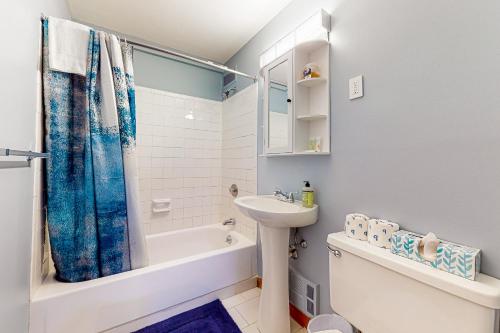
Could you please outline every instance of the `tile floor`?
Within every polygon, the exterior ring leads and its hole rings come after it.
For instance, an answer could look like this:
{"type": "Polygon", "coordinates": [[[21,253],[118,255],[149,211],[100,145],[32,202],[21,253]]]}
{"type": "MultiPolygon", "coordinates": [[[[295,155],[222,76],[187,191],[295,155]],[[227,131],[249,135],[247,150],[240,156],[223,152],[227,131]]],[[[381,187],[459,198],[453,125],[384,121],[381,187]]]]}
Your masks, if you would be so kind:
{"type": "MultiPolygon", "coordinates": [[[[236,323],[242,331],[242,333],[260,333],[257,327],[258,310],[261,290],[258,288],[254,288],[221,301],[236,323]]],[[[290,317],[291,325],[291,333],[307,333],[306,329],[302,327],[290,317]]]]}

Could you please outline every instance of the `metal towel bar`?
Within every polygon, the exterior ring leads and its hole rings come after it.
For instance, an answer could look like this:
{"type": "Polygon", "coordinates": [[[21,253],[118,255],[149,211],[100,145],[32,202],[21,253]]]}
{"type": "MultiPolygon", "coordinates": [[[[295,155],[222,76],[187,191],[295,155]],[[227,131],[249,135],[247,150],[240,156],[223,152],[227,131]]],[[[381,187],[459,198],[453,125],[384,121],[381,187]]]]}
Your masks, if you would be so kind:
{"type": "Polygon", "coordinates": [[[42,153],[30,151],[15,150],[11,149],[4,148],[0,148],[0,156],[17,156],[26,157],[26,161],[0,161],[0,169],[31,167],[31,160],[35,158],[47,158],[49,157],[48,153],[42,153]]]}

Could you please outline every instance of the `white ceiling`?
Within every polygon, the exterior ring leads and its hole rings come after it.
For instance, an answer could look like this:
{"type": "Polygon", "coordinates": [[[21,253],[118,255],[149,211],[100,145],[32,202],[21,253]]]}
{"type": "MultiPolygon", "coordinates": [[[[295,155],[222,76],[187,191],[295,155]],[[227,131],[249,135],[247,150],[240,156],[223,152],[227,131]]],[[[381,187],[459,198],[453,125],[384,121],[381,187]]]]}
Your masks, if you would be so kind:
{"type": "Polygon", "coordinates": [[[74,20],[109,29],[166,47],[176,49],[192,55],[224,63],[233,55],[292,0],[67,0],[74,20]]]}

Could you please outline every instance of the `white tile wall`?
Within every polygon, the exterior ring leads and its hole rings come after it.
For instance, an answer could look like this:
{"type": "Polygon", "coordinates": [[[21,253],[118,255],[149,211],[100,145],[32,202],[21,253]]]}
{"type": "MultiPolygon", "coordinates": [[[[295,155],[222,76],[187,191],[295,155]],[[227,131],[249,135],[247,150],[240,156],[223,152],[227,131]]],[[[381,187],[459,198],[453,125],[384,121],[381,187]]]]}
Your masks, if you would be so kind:
{"type": "Polygon", "coordinates": [[[257,114],[257,87],[254,85],[240,92],[228,100],[220,102],[141,87],[137,87],[137,146],[139,161],[140,196],[146,232],[150,234],[208,224],[221,223],[223,219],[233,217],[237,219],[236,229],[251,239],[256,239],[256,223],[240,214],[234,206],[227,189],[234,182],[240,187],[240,195],[256,194],[257,114]],[[152,199],[164,199],[172,199],[170,213],[152,213],[152,199]]]}
{"type": "Polygon", "coordinates": [[[288,139],[289,135],[288,130],[289,129],[288,114],[284,114],[275,112],[269,112],[269,125],[270,127],[269,132],[272,133],[269,138],[269,147],[288,147],[288,139]]]}
{"type": "Polygon", "coordinates": [[[213,101],[141,87],[137,87],[137,146],[139,161],[140,197],[146,233],[155,233],[221,222],[221,142],[222,124],[221,120],[222,102],[213,101]],[[171,198],[171,212],[156,214],[152,213],[151,199],[171,198]]]}
{"type": "Polygon", "coordinates": [[[257,104],[258,100],[257,87],[257,83],[238,93],[229,99],[223,102],[222,115],[223,130],[222,135],[222,195],[223,199],[222,214],[224,219],[232,217],[237,219],[236,230],[242,233],[251,239],[256,240],[257,227],[255,221],[246,217],[240,213],[233,203],[233,199],[228,190],[231,184],[237,184],[239,189],[239,196],[254,195],[257,193],[257,104]]]}

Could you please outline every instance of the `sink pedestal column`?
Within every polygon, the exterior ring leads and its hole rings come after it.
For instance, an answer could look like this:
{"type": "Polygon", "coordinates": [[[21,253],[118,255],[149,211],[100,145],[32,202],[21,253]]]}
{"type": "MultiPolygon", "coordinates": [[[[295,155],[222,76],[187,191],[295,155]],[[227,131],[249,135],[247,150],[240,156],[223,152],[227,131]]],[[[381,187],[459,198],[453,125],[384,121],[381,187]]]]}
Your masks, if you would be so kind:
{"type": "Polygon", "coordinates": [[[288,258],[289,228],[274,228],[265,226],[260,223],[260,232],[262,248],[263,272],[263,287],[260,299],[258,326],[261,333],[290,333],[289,304],[288,275],[288,258]]]}

